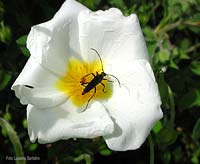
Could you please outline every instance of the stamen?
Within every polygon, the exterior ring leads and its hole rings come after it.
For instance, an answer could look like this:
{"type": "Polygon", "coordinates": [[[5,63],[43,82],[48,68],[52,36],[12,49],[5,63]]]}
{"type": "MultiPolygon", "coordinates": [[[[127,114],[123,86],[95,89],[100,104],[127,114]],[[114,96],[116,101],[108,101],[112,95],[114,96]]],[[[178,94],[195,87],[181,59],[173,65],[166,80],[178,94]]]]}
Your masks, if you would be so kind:
{"type": "Polygon", "coordinates": [[[105,89],[102,84],[98,84],[96,87],[96,93],[94,94],[94,90],[94,89],[88,92],[83,94],[83,90],[94,77],[94,74],[95,76],[97,71],[99,75],[102,71],[101,62],[98,60],[91,62],[86,62],[72,58],[67,64],[67,70],[65,74],[55,83],[55,87],[60,91],[65,93],[65,94],[72,102],[72,103],[78,107],[85,105],[93,94],[95,95],[92,98],[91,102],[94,100],[101,100],[108,99],[112,94],[112,84],[111,84],[106,80],[102,81],[105,86],[105,89]],[[103,92],[104,89],[107,92],[103,92]]]}

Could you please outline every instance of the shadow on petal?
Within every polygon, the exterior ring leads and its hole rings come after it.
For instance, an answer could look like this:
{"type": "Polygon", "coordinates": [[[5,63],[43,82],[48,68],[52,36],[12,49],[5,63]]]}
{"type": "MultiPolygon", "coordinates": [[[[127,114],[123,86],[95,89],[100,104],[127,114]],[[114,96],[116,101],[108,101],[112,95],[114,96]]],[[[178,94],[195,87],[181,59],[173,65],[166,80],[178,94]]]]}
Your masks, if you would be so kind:
{"type": "Polygon", "coordinates": [[[118,124],[116,123],[116,119],[112,117],[111,118],[112,122],[113,120],[114,126],[114,130],[112,134],[106,136],[107,139],[115,137],[118,137],[122,135],[122,130],[118,124]]]}
{"type": "Polygon", "coordinates": [[[91,107],[84,112],[77,112],[75,106],[71,105],[69,101],[66,104],[58,107],[45,110],[40,110],[30,105],[29,105],[27,109],[28,125],[28,130],[31,141],[35,142],[38,137],[38,143],[49,143],[57,141],[57,140],[73,138],[92,138],[107,135],[112,133],[114,129],[113,123],[109,115],[102,105],[98,102],[94,102],[91,107]]]}

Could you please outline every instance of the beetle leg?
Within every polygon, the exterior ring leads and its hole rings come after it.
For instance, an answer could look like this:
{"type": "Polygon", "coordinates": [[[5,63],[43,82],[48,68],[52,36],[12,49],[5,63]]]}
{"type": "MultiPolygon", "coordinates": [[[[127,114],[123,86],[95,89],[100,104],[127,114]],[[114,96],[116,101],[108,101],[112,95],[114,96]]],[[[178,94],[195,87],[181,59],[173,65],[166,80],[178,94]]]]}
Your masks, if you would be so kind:
{"type": "Polygon", "coordinates": [[[83,111],[85,111],[87,108],[89,104],[89,103],[94,96],[96,92],[96,87],[95,85],[94,92],[90,98],[88,99],[87,104],[83,111]]]}
{"type": "Polygon", "coordinates": [[[95,74],[94,73],[90,73],[88,74],[83,76],[82,78],[84,78],[90,75],[93,75],[95,78],[95,74]]]}
{"type": "Polygon", "coordinates": [[[85,83],[86,79],[85,78],[90,75],[94,75],[92,76],[95,77],[95,74],[94,73],[90,73],[88,74],[83,76],[80,81],[81,85],[85,84],[89,84],[86,82],[85,83]]]}
{"type": "Polygon", "coordinates": [[[87,86],[89,83],[89,82],[85,82],[80,84],[83,86],[87,86]]]}
{"type": "Polygon", "coordinates": [[[102,82],[100,83],[103,87],[102,91],[105,93],[106,93],[105,88],[105,86],[102,82]]]}

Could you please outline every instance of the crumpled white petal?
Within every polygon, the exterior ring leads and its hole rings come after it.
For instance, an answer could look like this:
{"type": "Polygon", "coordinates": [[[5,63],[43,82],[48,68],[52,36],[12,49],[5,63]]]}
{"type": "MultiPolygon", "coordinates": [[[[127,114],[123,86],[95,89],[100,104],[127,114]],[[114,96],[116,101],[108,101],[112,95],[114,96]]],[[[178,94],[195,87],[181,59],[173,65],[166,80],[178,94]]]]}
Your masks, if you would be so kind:
{"type": "Polygon", "coordinates": [[[75,106],[71,104],[68,100],[66,103],[56,108],[52,108],[47,110],[39,110],[33,106],[28,105],[27,109],[28,129],[29,136],[31,141],[35,142],[37,138],[39,143],[49,143],[54,142],[61,139],[78,138],[93,138],[99,136],[107,135],[113,132],[114,125],[107,112],[102,105],[98,102],[93,103],[90,108],[89,108],[84,112],[77,113],[75,109],[74,110],[75,106]]]}
{"type": "Polygon", "coordinates": [[[67,0],[53,18],[53,19],[49,21],[32,27],[27,39],[27,47],[31,53],[32,57],[33,57],[41,64],[46,68],[57,74],[63,75],[66,70],[67,59],[71,56],[75,56],[80,58],[80,50],[78,38],[78,24],[77,17],[80,11],[88,9],[74,0],[67,0]]]}
{"type": "Polygon", "coordinates": [[[83,56],[85,60],[92,60],[98,56],[92,54],[91,47],[97,50],[103,59],[106,59],[106,62],[111,61],[114,57],[115,61],[123,62],[132,61],[136,59],[148,59],[148,55],[146,45],[144,41],[143,35],[136,15],[134,14],[127,17],[124,17],[119,9],[111,8],[110,10],[104,11],[91,12],[86,10],[81,12],[78,17],[79,27],[79,36],[81,51],[83,56]]]}
{"type": "Polygon", "coordinates": [[[139,23],[136,15],[133,14],[128,17],[124,17],[120,10],[112,8],[106,11],[91,12],[84,6],[73,0],[67,0],[53,18],[52,20],[32,27],[27,40],[27,46],[32,54],[23,70],[13,85],[12,88],[22,104],[28,104],[27,111],[28,127],[28,131],[31,141],[34,142],[38,139],[39,143],[50,143],[61,139],[78,138],[91,138],[99,136],[103,136],[107,144],[110,149],[119,151],[136,149],[143,143],[156,121],[162,117],[162,112],[160,108],[160,98],[157,85],[150,65],[148,61],[148,55],[145,43],[139,23]],[[121,89],[116,81],[113,84],[113,94],[111,98],[102,102],[92,101],[89,108],[83,112],[79,112],[76,106],[72,104],[63,93],[55,89],[55,82],[66,73],[68,58],[73,57],[89,61],[99,58],[90,48],[96,49],[99,53],[103,61],[105,73],[111,74],[117,77],[121,83],[121,89]]]}
{"type": "Polygon", "coordinates": [[[67,0],[53,18],[53,19],[49,21],[32,27],[27,39],[27,46],[31,53],[31,57],[28,61],[25,67],[11,88],[15,91],[16,96],[19,98],[22,104],[31,104],[40,109],[45,108],[54,107],[62,103],[67,100],[66,95],[56,90],[54,86],[57,79],[61,76],[63,76],[66,71],[68,58],[71,56],[75,56],[80,58],[80,51],[78,39],[78,24],[77,17],[80,11],[88,9],[79,3],[73,0],[67,0]],[[27,85],[34,87],[35,88],[31,88],[27,87],[27,85]]]}
{"type": "Polygon", "coordinates": [[[144,142],[155,122],[162,118],[162,112],[160,108],[161,103],[157,85],[152,71],[149,63],[145,60],[136,60],[130,65],[124,65],[124,69],[122,71],[121,67],[115,68],[115,74],[119,79],[121,83],[122,87],[120,88],[118,84],[114,84],[113,95],[107,102],[103,102],[109,112],[115,124],[114,131],[111,135],[104,136],[106,142],[109,148],[120,151],[137,149],[144,142]]]}
{"type": "Polygon", "coordinates": [[[45,108],[54,107],[65,102],[67,99],[66,95],[62,93],[55,89],[54,85],[58,78],[58,77],[48,70],[44,69],[38,62],[31,57],[30,57],[23,70],[14,83],[11,89],[15,91],[16,96],[19,98],[21,103],[24,104],[31,104],[35,106],[40,109],[45,108]]]}

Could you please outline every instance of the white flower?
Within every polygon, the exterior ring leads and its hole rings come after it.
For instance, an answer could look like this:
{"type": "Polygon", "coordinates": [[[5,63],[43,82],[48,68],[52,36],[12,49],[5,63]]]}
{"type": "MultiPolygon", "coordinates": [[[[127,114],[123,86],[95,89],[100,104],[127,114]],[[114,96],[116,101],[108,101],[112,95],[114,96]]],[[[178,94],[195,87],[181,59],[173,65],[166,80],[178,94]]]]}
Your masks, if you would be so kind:
{"type": "Polygon", "coordinates": [[[22,104],[28,104],[27,109],[28,131],[31,141],[35,142],[37,138],[39,143],[47,143],[54,142],[61,139],[78,138],[92,138],[102,135],[110,149],[120,151],[136,149],[144,142],[155,122],[161,118],[163,114],[160,108],[161,103],[157,85],[148,58],[146,47],[137,17],[134,13],[128,17],[124,17],[118,9],[112,8],[106,11],[91,12],[85,7],[73,0],[67,0],[53,18],[52,20],[32,27],[27,39],[27,46],[31,53],[30,57],[24,68],[12,87],[22,104]],[[89,82],[93,79],[93,75],[82,77],[89,73],[101,73],[101,65],[97,54],[91,48],[97,50],[103,62],[104,72],[113,75],[120,80],[121,88],[115,78],[111,76],[104,77],[115,82],[102,81],[105,87],[101,84],[96,85],[96,94],[93,89],[89,92],[83,95],[81,94],[86,85],[80,85],[84,82],[89,82]],[[87,108],[84,110],[89,99],[94,94],[94,96],[89,103],[87,108]],[[106,90],[104,94],[103,88],[106,90]]]}

